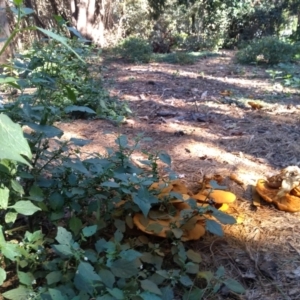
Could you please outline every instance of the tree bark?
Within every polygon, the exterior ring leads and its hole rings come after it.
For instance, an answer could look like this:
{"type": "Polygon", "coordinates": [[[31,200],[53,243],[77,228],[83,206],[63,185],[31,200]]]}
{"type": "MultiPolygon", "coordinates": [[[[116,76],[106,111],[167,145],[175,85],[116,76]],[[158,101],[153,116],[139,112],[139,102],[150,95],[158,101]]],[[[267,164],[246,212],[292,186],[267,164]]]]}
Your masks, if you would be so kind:
{"type": "MultiPolygon", "coordinates": [[[[0,50],[2,49],[6,41],[10,34],[9,25],[6,13],[6,7],[5,0],[0,0],[0,50]]],[[[0,57],[0,63],[5,63],[9,57],[11,54],[12,56],[12,49],[10,45],[9,47],[7,47],[5,51],[0,57]]]]}
{"type": "MultiPolygon", "coordinates": [[[[96,44],[100,46],[103,46],[105,42],[104,35],[105,24],[104,26],[105,19],[106,5],[106,0],[82,0],[77,4],[78,10],[77,18],[75,22],[77,30],[87,39],[96,44]]],[[[76,1],[75,0],[72,6],[71,5],[72,11],[72,15],[75,19],[76,17],[75,13],[76,11],[75,5],[76,1]]]]}

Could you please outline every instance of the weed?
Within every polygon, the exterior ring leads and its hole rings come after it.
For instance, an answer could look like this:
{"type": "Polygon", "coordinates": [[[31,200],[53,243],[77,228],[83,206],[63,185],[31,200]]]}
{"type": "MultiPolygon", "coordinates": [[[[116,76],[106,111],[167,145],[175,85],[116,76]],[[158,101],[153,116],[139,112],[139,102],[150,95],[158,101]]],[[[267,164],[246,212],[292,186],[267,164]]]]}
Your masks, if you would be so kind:
{"type": "Polygon", "coordinates": [[[296,55],[299,51],[299,45],[295,44],[293,45],[282,41],[276,37],[271,36],[260,39],[252,40],[248,45],[238,51],[236,55],[238,62],[247,64],[252,63],[256,63],[277,64],[281,62],[289,62],[294,60],[296,55]]]}
{"type": "Polygon", "coordinates": [[[121,42],[119,46],[116,49],[116,53],[120,55],[123,58],[130,62],[139,63],[149,63],[151,59],[152,51],[150,44],[146,41],[142,39],[131,37],[130,37],[121,42]]]}

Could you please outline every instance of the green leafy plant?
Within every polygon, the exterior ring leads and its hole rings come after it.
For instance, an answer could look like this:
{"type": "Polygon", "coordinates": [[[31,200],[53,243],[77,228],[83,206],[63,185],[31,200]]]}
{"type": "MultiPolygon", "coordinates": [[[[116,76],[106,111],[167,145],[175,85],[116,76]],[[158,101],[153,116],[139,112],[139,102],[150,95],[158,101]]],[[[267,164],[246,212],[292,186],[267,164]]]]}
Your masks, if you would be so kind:
{"type": "MultiPolygon", "coordinates": [[[[145,168],[136,165],[131,158],[135,151],[140,150],[140,141],[147,141],[141,134],[131,142],[122,134],[116,134],[116,149],[108,148],[105,156],[92,152],[88,158],[81,159],[80,146],[87,144],[89,140],[75,139],[60,141],[63,131],[53,125],[60,107],[49,104],[37,95],[51,95],[52,87],[39,78],[46,73],[65,82],[69,80],[68,86],[69,90],[75,89],[69,74],[60,76],[59,71],[53,60],[43,60],[44,56],[49,55],[47,46],[42,45],[47,51],[37,59],[35,67],[29,68],[26,64],[25,71],[30,70],[26,77],[30,77],[29,82],[40,79],[44,86],[35,85],[42,90],[38,94],[26,95],[26,85],[22,86],[22,80],[3,76],[1,82],[20,88],[21,94],[16,101],[6,104],[0,118],[1,149],[0,158],[0,283],[9,283],[4,290],[0,287],[1,294],[6,299],[102,299],[132,299],[136,300],[151,299],[175,299],[175,286],[186,292],[195,291],[194,280],[201,277],[201,256],[182,243],[176,235],[162,241],[149,238],[141,234],[131,235],[129,229],[133,229],[133,215],[139,211],[146,217],[151,208],[160,204],[156,191],[149,190],[150,185],[159,180],[158,159],[168,166],[172,163],[170,156],[164,152],[149,153],[144,151],[145,159],[140,161],[145,168]],[[23,134],[20,124],[27,126],[23,134]],[[13,280],[8,278],[8,274],[14,274],[13,280]]],[[[197,208],[195,203],[191,203],[191,213],[201,215],[208,214],[216,219],[206,218],[206,229],[214,234],[223,235],[220,223],[231,224],[235,222],[234,218],[219,211],[213,207],[197,208]]],[[[218,293],[215,282],[224,284],[236,293],[244,293],[243,289],[238,283],[228,281],[223,273],[217,272],[215,279],[207,280],[207,284],[200,290],[204,296],[218,293]]],[[[21,69],[12,67],[11,71],[17,74],[21,69]]],[[[65,57],[64,51],[60,49],[57,53],[65,57]]],[[[172,197],[181,197],[175,193],[172,197]]],[[[29,63],[33,61],[30,55],[29,63]]]]}
{"type": "Polygon", "coordinates": [[[299,51],[299,47],[298,44],[290,44],[282,41],[276,37],[269,36],[261,39],[257,39],[252,41],[246,46],[238,51],[236,55],[238,62],[243,63],[258,63],[275,64],[293,61],[296,55],[299,51]]]}
{"type": "Polygon", "coordinates": [[[123,58],[130,62],[141,63],[149,63],[151,59],[152,51],[152,49],[149,43],[145,40],[138,38],[133,37],[129,37],[121,42],[119,46],[116,49],[117,54],[121,56],[123,58]]]}

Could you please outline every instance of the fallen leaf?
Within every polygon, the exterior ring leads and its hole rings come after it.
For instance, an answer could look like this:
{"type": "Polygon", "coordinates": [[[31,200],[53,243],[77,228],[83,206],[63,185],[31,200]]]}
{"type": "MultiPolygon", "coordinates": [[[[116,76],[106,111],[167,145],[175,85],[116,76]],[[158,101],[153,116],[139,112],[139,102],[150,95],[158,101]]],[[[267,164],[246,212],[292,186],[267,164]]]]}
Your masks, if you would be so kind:
{"type": "Polygon", "coordinates": [[[232,94],[232,92],[228,90],[225,90],[219,93],[223,96],[231,96],[232,94]]]}
{"type": "Polygon", "coordinates": [[[229,179],[230,177],[230,180],[234,181],[236,183],[241,186],[245,185],[244,184],[244,182],[238,178],[236,174],[230,174],[229,179]]]}
{"type": "Polygon", "coordinates": [[[205,100],[207,96],[207,91],[204,91],[201,95],[200,100],[205,100]]]}

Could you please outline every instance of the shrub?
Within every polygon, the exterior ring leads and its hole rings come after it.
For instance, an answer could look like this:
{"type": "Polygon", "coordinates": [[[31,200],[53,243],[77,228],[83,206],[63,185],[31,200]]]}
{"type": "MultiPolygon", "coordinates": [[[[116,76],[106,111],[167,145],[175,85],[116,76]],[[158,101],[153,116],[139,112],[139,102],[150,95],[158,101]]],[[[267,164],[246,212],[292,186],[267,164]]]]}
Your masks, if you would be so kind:
{"type": "Polygon", "coordinates": [[[179,52],[175,52],[177,53],[165,54],[157,54],[153,55],[153,60],[157,62],[164,62],[172,64],[178,64],[183,65],[194,64],[197,58],[198,57],[192,54],[193,53],[179,52]]]}
{"type": "MultiPolygon", "coordinates": [[[[76,117],[88,114],[103,117],[115,118],[120,115],[124,116],[131,112],[124,102],[122,103],[115,99],[110,97],[108,91],[104,88],[101,73],[101,65],[99,65],[99,55],[94,53],[94,49],[77,40],[73,40],[69,42],[78,56],[73,53],[56,40],[50,40],[46,43],[37,42],[33,44],[31,48],[25,52],[21,54],[15,59],[13,67],[21,79],[21,88],[23,89],[28,87],[35,88],[35,92],[31,95],[30,100],[32,104],[37,105],[51,106],[58,108],[58,117],[65,114],[71,115],[76,117]]],[[[24,99],[21,96],[19,100],[24,99]]]]}
{"type": "Polygon", "coordinates": [[[281,62],[288,62],[292,61],[295,57],[299,50],[299,46],[296,44],[293,45],[280,40],[276,37],[270,36],[260,39],[256,39],[252,41],[246,46],[237,52],[236,57],[238,62],[247,64],[248,63],[258,63],[277,64],[281,62]]]}
{"type": "Polygon", "coordinates": [[[139,38],[131,37],[130,37],[121,42],[121,43],[117,48],[117,53],[123,58],[130,62],[141,63],[146,63],[150,62],[152,54],[152,48],[149,43],[145,40],[139,38]]]}

